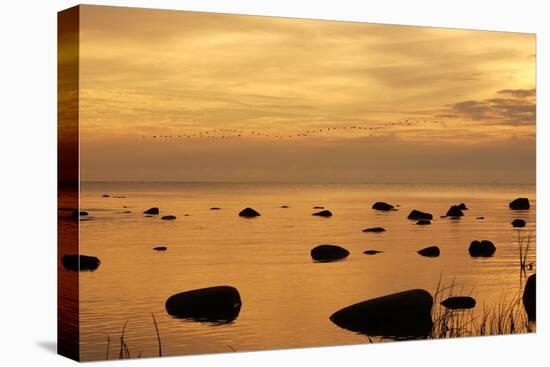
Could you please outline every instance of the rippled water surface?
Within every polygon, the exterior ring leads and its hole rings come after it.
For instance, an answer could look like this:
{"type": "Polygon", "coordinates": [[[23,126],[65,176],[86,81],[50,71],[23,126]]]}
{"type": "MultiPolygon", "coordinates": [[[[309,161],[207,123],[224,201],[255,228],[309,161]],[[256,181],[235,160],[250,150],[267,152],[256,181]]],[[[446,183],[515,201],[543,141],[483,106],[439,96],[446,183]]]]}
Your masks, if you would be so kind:
{"type": "MultiPolygon", "coordinates": [[[[349,185],[190,183],[83,183],[81,187],[81,208],[90,214],[81,224],[81,254],[98,256],[102,263],[97,271],[80,273],[80,293],[81,351],[83,360],[105,359],[107,349],[107,337],[111,340],[110,357],[117,357],[122,326],[128,321],[125,338],[132,355],[153,356],[157,355],[157,341],[151,313],[155,314],[162,339],[164,355],[241,351],[344,344],[365,343],[367,338],[339,328],[330,322],[329,316],[340,308],[370,298],[412,288],[423,288],[433,293],[441,274],[445,283],[453,281],[475,297],[479,306],[497,304],[505,297],[515,297],[520,291],[518,232],[509,224],[513,219],[522,218],[529,224],[522,232],[525,238],[535,223],[535,187],[531,185],[457,185],[359,184],[349,185]],[[232,285],[239,289],[243,302],[239,317],[230,324],[214,325],[175,319],[166,314],[164,303],[173,293],[216,285],[232,285]],[[339,244],[352,253],[346,260],[333,263],[313,263],[310,257],[311,248],[320,244],[339,244]],[[495,243],[498,252],[491,258],[471,258],[468,253],[469,243],[487,238],[495,243]],[[413,208],[434,214],[433,225],[419,226],[405,218],[413,208]],[[469,209],[459,221],[441,217],[450,205],[465,202],[469,209]],[[529,197],[532,209],[526,211],[511,211],[508,202],[517,197],[529,197]],[[420,257],[416,251],[430,245],[439,245],[442,256],[435,258],[420,257]],[[370,208],[376,200],[399,205],[398,211],[381,213],[370,208]],[[153,206],[160,207],[161,215],[176,215],[175,221],[162,221],[159,216],[145,217],[143,211],[153,206]],[[238,211],[250,206],[261,213],[260,217],[249,219],[238,217],[238,211]],[[311,216],[316,205],[323,206],[334,214],[330,219],[311,216]],[[362,229],[377,226],[387,228],[385,233],[363,233],[362,229]],[[373,256],[364,255],[363,251],[372,249],[384,252],[373,256]],[[168,246],[167,252],[156,252],[151,249],[159,245],[168,246]]],[[[534,230],[528,262],[535,261],[534,230]]]]}

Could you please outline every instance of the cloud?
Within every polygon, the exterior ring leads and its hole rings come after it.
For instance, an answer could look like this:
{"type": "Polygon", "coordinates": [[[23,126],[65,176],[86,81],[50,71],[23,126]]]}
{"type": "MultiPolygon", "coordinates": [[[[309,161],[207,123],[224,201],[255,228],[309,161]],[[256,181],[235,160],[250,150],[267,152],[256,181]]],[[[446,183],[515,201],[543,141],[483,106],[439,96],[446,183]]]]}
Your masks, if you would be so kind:
{"type": "Polygon", "coordinates": [[[535,97],[536,95],[536,90],[537,89],[534,88],[530,89],[506,89],[500,90],[496,93],[501,94],[503,94],[508,95],[515,98],[524,98],[535,97]]]}
{"type": "Polygon", "coordinates": [[[448,105],[448,112],[442,114],[465,118],[470,120],[506,124],[534,124],[536,120],[536,104],[534,99],[528,98],[535,95],[535,89],[502,89],[496,93],[510,96],[512,98],[493,98],[481,100],[468,100],[448,105]]]}

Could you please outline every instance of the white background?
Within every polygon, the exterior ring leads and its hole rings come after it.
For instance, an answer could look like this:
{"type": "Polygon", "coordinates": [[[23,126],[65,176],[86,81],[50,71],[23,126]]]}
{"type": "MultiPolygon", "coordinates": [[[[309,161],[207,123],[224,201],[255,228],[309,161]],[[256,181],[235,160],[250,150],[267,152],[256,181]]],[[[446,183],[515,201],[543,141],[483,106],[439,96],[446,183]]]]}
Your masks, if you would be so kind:
{"type": "MultiPolygon", "coordinates": [[[[74,363],[55,354],[56,326],[56,12],[79,3],[59,0],[25,1],[3,1],[0,15],[1,38],[0,51],[0,164],[0,331],[0,366],[66,366],[74,363]]],[[[488,364],[498,366],[547,365],[550,345],[547,281],[549,234],[548,169],[543,166],[549,156],[548,109],[548,59],[550,44],[549,10],[546,1],[433,0],[328,1],[246,1],[242,0],[208,1],[120,1],[94,1],[95,4],[131,6],[356,21],[526,32],[537,33],[537,61],[538,67],[537,102],[537,203],[538,333],[533,335],[493,337],[324,348],[168,358],[114,362],[120,366],[137,365],[174,366],[278,366],[283,364],[331,366],[335,365],[358,366],[374,365],[473,366],[488,364]]]]}

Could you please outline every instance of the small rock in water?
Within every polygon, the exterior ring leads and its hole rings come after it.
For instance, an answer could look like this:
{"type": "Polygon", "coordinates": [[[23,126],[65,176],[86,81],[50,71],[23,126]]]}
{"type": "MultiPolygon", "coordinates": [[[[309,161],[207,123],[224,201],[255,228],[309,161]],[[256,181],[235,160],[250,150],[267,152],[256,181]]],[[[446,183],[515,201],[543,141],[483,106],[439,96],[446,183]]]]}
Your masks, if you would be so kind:
{"type": "Polygon", "coordinates": [[[312,259],[318,262],[328,262],[340,260],[348,256],[349,255],[349,251],[339,246],[335,245],[319,245],[311,250],[311,255],[312,259]]]}
{"type": "Polygon", "coordinates": [[[188,291],[176,294],[168,298],[165,304],[166,311],[170,315],[176,317],[190,319],[195,321],[224,322],[228,322],[237,318],[240,312],[242,305],[240,294],[236,288],[229,286],[216,286],[188,291]]]}
{"type": "Polygon", "coordinates": [[[480,220],[486,219],[484,218],[486,217],[481,216],[480,216],[475,219],[480,220]]]}
{"type": "Polygon", "coordinates": [[[516,228],[522,228],[526,226],[526,222],[524,220],[520,219],[515,219],[515,220],[511,222],[512,226],[516,228]]]}
{"type": "Polygon", "coordinates": [[[158,215],[160,213],[159,208],[155,207],[153,207],[149,209],[145,211],[144,210],[144,214],[153,215],[158,215]]]}
{"type": "Polygon", "coordinates": [[[99,266],[101,262],[100,262],[99,258],[93,256],[81,255],[66,255],[62,257],[62,263],[65,269],[72,271],[95,271],[99,266]]]}
{"type": "Polygon", "coordinates": [[[324,207],[322,206],[314,206],[313,209],[324,209],[324,207]]]}
{"type": "Polygon", "coordinates": [[[289,206],[287,205],[282,205],[281,208],[289,208],[289,206]]]}
{"type": "Polygon", "coordinates": [[[459,206],[455,205],[454,205],[450,207],[446,214],[447,217],[458,218],[464,215],[462,211],[459,206]]]}
{"type": "Polygon", "coordinates": [[[431,246],[426,248],[425,248],[418,251],[418,255],[419,254],[426,257],[437,257],[440,255],[440,251],[439,247],[435,246],[431,246]]]}
{"type": "Polygon", "coordinates": [[[513,210],[526,210],[530,208],[530,204],[528,198],[518,198],[509,203],[509,208],[513,210]]]}
{"type": "Polygon", "coordinates": [[[131,213],[131,211],[123,211],[125,212],[122,212],[126,214],[131,213]]]}
{"type": "Polygon", "coordinates": [[[431,223],[431,221],[429,220],[420,220],[415,223],[418,225],[430,225],[431,223]]]}
{"type": "Polygon", "coordinates": [[[152,248],[157,251],[166,251],[167,249],[167,247],[165,246],[159,246],[152,248]]]}
{"type": "Polygon", "coordinates": [[[432,331],[433,323],[431,316],[433,298],[427,291],[420,289],[413,289],[372,299],[349,306],[338,311],[330,316],[330,320],[338,326],[351,331],[375,336],[396,337],[425,337],[432,331]]]}
{"type": "Polygon", "coordinates": [[[476,303],[475,299],[471,297],[467,296],[453,296],[441,302],[441,305],[447,308],[448,309],[454,310],[459,309],[470,309],[475,307],[476,303]]]}
{"type": "Polygon", "coordinates": [[[412,210],[408,216],[408,219],[415,220],[432,220],[433,218],[432,214],[423,212],[416,210],[412,210]]]}
{"type": "Polygon", "coordinates": [[[239,214],[240,217],[244,217],[249,218],[260,216],[260,213],[259,213],[255,210],[251,208],[244,208],[239,214]]]}
{"type": "Polygon", "coordinates": [[[328,210],[323,210],[319,212],[317,212],[312,214],[313,216],[330,217],[332,216],[332,213],[328,210]]]}
{"type": "Polygon", "coordinates": [[[474,240],[471,244],[469,248],[469,252],[472,257],[490,257],[495,253],[496,249],[495,245],[490,241],[486,240],[480,241],[474,240]]]}
{"type": "Polygon", "coordinates": [[[217,207],[211,207],[210,210],[221,210],[221,208],[217,207]]]}
{"type": "Polygon", "coordinates": [[[395,210],[395,207],[393,205],[383,202],[377,202],[373,204],[372,209],[382,211],[390,211],[395,210]]]}
{"type": "Polygon", "coordinates": [[[525,310],[527,314],[530,321],[536,321],[536,274],[532,274],[527,280],[522,298],[525,310]]]}
{"type": "Polygon", "coordinates": [[[162,220],[175,220],[176,218],[177,217],[172,215],[169,215],[161,217],[162,220]]]}
{"type": "Polygon", "coordinates": [[[363,230],[363,232],[369,232],[376,233],[385,232],[385,229],[381,227],[374,227],[372,228],[368,228],[363,230]]]}
{"type": "Polygon", "coordinates": [[[364,254],[369,255],[375,255],[381,253],[383,253],[383,251],[375,250],[367,250],[363,252],[364,254]]]}
{"type": "Polygon", "coordinates": [[[103,198],[107,198],[111,196],[107,194],[103,194],[102,196],[103,198]]]}

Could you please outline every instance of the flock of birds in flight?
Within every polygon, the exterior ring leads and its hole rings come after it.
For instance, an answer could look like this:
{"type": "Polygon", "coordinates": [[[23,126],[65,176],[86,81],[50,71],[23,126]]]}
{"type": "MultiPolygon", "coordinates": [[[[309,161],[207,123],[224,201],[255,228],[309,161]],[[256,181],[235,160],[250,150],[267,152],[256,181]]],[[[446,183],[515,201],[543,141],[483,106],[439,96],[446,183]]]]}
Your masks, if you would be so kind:
{"type": "Polygon", "coordinates": [[[308,129],[304,131],[292,134],[283,134],[265,133],[257,130],[227,129],[222,128],[206,130],[184,134],[156,135],[142,135],[142,139],[158,139],[162,140],[171,139],[224,139],[248,137],[269,137],[277,139],[289,139],[323,135],[334,133],[338,131],[347,131],[354,132],[365,131],[370,136],[375,135],[378,131],[389,128],[395,127],[414,126],[422,124],[441,124],[441,121],[433,120],[426,120],[402,120],[384,123],[373,126],[367,127],[355,125],[334,127],[329,127],[312,129],[308,129]]]}

